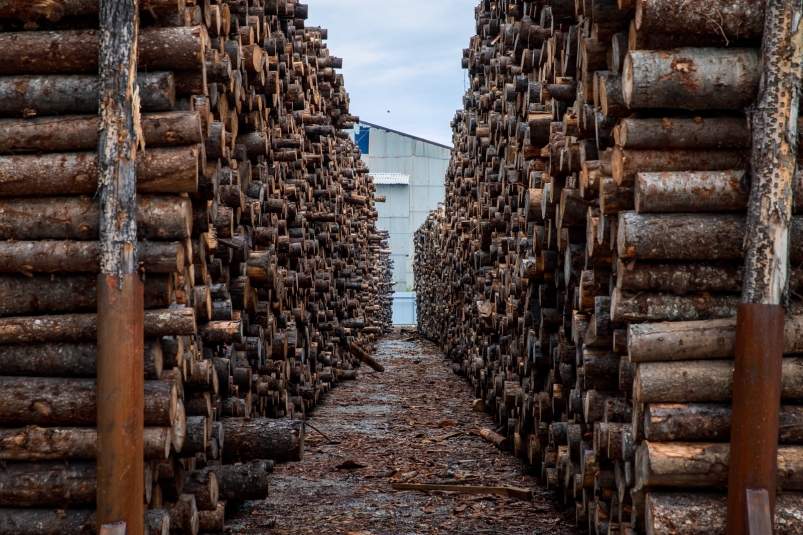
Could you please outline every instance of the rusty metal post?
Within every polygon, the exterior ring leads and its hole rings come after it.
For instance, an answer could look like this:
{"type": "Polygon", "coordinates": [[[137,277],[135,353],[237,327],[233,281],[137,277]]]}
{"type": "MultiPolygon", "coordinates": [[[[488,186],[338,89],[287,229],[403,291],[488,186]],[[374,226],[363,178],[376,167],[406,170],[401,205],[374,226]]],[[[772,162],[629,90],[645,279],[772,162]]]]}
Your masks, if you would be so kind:
{"type": "Polygon", "coordinates": [[[737,318],[730,457],[729,465],[727,535],[748,535],[747,491],[766,489],[769,502],[770,520],[774,511],[777,470],[777,459],[781,389],[781,374],[785,308],[779,305],[739,304],[737,318]]]}
{"type": "Polygon", "coordinates": [[[123,522],[128,533],[140,535],[144,530],[144,463],[143,438],[144,416],[144,286],[138,270],[136,208],[136,159],[140,136],[138,91],[136,86],[138,17],[138,0],[100,0],[99,20],[100,34],[99,61],[100,88],[99,101],[98,194],[100,205],[100,273],[98,277],[97,420],[98,441],[97,468],[97,524],[102,525],[123,522]]]}

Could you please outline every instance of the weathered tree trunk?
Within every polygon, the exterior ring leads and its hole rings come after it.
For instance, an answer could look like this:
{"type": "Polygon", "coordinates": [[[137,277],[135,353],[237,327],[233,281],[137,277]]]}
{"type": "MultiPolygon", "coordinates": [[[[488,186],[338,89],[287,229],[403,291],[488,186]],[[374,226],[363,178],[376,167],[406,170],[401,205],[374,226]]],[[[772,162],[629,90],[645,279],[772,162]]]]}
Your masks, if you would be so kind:
{"type": "Polygon", "coordinates": [[[255,460],[237,465],[231,465],[209,466],[203,470],[216,473],[219,491],[219,499],[226,500],[265,499],[268,495],[269,484],[268,473],[272,468],[272,461],[255,460]],[[271,464],[271,469],[269,470],[269,464],[271,464]]]}
{"type": "Polygon", "coordinates": [[[178,498],[177,502],[170,504],[165,504],[164,509],[169,513],[170,519],[170,532],[186,535],[194,535],[198,534],[199,515],[195,500],[195,496],[191,494],[181,494],[178,498]]]}
{"type": "Polygon", "coordinates": [[[24,508],[14,507],[0,509],[0,535],[95,535],[97,531],[96,513],[95,509],[80,509],[70,508],[66,509],[48,508],[24,508]]]}
{"type": "Polygon", "coordinates": [[[635,209],[638,213],[701,212],[740,212],[746,209],[749,193],[744,171],[738,170],[728,171],[682,171],[655,173],[651,172],[639,172],[636,176],[634,193],[635,209]]]}
{"type": "Polygon", "coordinates": [[[760,70],[758,52],[754,49],[694,48],[680,48],[669,51],[631,51],[626,58],[623,69],[622,91],[625,103],[629,108],[675,108],[691,110],[726,109],[741,110],[754,101],[758,88],[760,70]]]}
{"type": "Polygon", "coordinates": [[[740,149],[748,147],[752,141],[746,119],[734,117],[696,117],[692,118],[682,117],[673,117],[658,119],[623,118],[618,127],[618,144],[627,149],[740,149]]]}
{"type": "Polygon", "coordinates": [[[616,263],[616,285],[619,290],[669,292],[681,295],[697,292],[740,292],[744,266],[733,262],[722,261],[718,262],[649,261],[638,260],[627,264],[621,261],[616,263]]]}
{"type": "MultiPolygon", "coordinates": [[[[94,426],[96,422],[96,379],[69,379],[29,377],[24,382],[14,377],[0,377],[0,421],[4,425],[30,425],[51,426],[55,425],[94,426]]],[[[145,381],[144,385],[145,426],[173,426],[177,400],[176,386],[171,381],[145,381]]]]}
{"type": "Polygon", "coordinates": [[[195,495],[197,507],[199,511],[215,511],[217,508],[219,492],[217,478],[215,472],[205,471],[186,472],[184,485],[182,493],[195,495]]]}
{"type": "Polygon", "coordinates": [[[764,19],[766,0],[718,0],[702,3],[689,3],[682,0],[643,0],[636,3],[635,20],[636,28],[641,31],[660,33],[722,36],[727,40],[760,38],[764,30],[764,19]]]}
{"type": "MultiPolygon", "coordinates": [[[[645,518],[647,535],[669,534],[680,535],[725,535],[726,510],[727,496],[722,494],[667,492],[649,492],[646,497],[645,518]]],[[[799,493],[785,493],[777,496],[773,533],[777,535],[792,535],[803,532],[803,524],[799,512],[803,504],[803,496],[799,493]]]]}
{"type": "MultiPolygon", "coordinates": [[[[636,475],[636,488],[663,487],[680,487],[697,488],[722,487],[727,484],[731,444],[725,443],[708,443],[674,442],[666,443],[645,441],[637,448],[635,465],[636,475]]],[[[800,490],[803,486],[803,446],[780,446],[778,450],[778,488],[785,490],[800,490]]]]}
{"type": "MultiPolygon", "coordinates": [[[[88,151],[96,148],[98,141],[98,125],[99,119],[97,115],[67,115],[38,117],[23,119],[0,119],[0,153],[88,151]]],[[[147,156],[151,149],[157,147],[199,144],[203,142],[201,117],[198,111],[170,111],[161,113],[149,113],[141,116],[142,135],[148,150],[142,156],[147,156]]],[[[144,171],[138,168],[138,172],[144,171]]]]}
{"type": "Polygon", "coordinates": [[[276,420],[261,418],[252,419],[238,418],[227,418],[223,420],[226,442],[223,451],[224,461],[229,462],[239,459],[269,459],[275,462],[300,461],[303,456],[304,432],[303,422],[295,420],[276,420]]]}
{"type": "MultiPolygon", "coordinates": [[[[645,362],[638,364],[634,381],[633,398],[638,403],[663,403],[724,402],[731,400],[733,385],[733,374],[734,360],[702,360],[670,362],[645,362]]],[[[783,373],[781,398],[785,400],[797,400],[803,398],[803,357],[785,357],[782,364],[783,373]]]]}
{"type": "MultiPolygon", "coordinates": [[[[97,75],[76,74],[78,75],[40,75],[0,77],[0,116],[20,117],[26,109],[37,115],[88,114],[98,112],[98,99],[100,80],[97,75]]],[[[137,83],[143,111],[171,111],[175,104],[175,83],[172,72],[155,72],[153,73],[142,73],[137,76],[137,83]]]]}
{"type": "MultiPolygon", "coordinates": [[[[0,245],[0,272],[88,272],[97,273],[100,269],[100,242],[50,241],[2,241],[0,245]]],[[[138,243],[138,250],[142,266],[147,273],[173,273],[180,272],[184,266],[184,247],[179,243],[170,243],[145,241],[138,243]]]]}
{"type": "Polygon", "coordinates": [[[222,533],[224,529],[225,519],[225,502],[218,502],[214,510],[209,511],[201,510],[198,512],[199,516],[199,533],[222,533]]]}
{"type": "Polygon", "coordinates": [[[738,294],[717,294],[701,293],[686,295],[677,295],[670,293],[658,292],[650,293],[625,291],[617,289],[613,292],[611,299],[611,321],[629,321],[633,322],[656,321],[688,321],[735,317],[739,299],[738,294]]]}
{"type": "MultiPolygon", "coordinates": [[[[715,319],[700,321],[630,324],[628,335],[628,352],[632,362],[708,359],[725,358],[734,356],[736,337],[736,319],[715,319]]],[[[787,316],[784,329],[783,353],[788,354],[803,353],[803,316],[787,316]]]]}
{"type": "Polygon", "coordinates": [[[56,462],[30,463],[7,463],[0,473],[0,505],[21,507],[50,506],[65,508],[69,506],[83,506],[95,504],[96,498],[96,483],[97,471],[95,462],[75,461],[70,463],[56,462]]]}
{"type": "MultiPolygon", "coordinates": [[[[97,454],[97,429],[85,427],[55,427],[43,428],[35,426],[28,426],[21,429],[0,429],[0,460],[13,461],[27,461],[95,459],[97,454]]],[[[145,427],[144,432],[144,459],[167,459],[170,452],[170,427],[145,427]]]]}
{"type": "Polygon", "coordinates": [[[638,172],[697,171],[712,171],[742,169],[746,168],[747,162],[744,153],[739,150],[714,150],[678,149],[669,151],[659,150],[637,150],[614,147],[611,160],[612,176],[618,185],[633,186],[638,172]]]}
{"type": "Polygon", "coordinates": [[[384,372],[384,367],[380,364],[366,351],[361,348],[355,343],[351,343],[349,346],[349,349],[352,354],[356,356],[363,362],[367,364],[376,371],[380,372],[384,372]]]}
{"type": "MultiPolygon", "coordinates": [[[[45,197],[26,199],[9,199],[0,201],[0,238],[22,240],[62,239],[93,240],[98,239],[100,228],[100,203],[88,197],[45,197]]],[[[182,240],[189,237],[192,224],[192,211],[189,199],[161,196],[140,196],[136,209],[136,219],[137,227],[135,231],[140,239],[171,241],[182,240]]]]}
{"type": "MultiPolygon", "coordinates": [[[[646,439],[654,442],[685,441],[727,442],[730,437],[732,415],[731,406],[724,404],[695,403],[685,404],[666,404],[654,403],[645,406],[644,430],[646,439]]],[[[780,408],[779,442],[787,444],[803,444],[803,407],[789,405],[780,408]]]]}

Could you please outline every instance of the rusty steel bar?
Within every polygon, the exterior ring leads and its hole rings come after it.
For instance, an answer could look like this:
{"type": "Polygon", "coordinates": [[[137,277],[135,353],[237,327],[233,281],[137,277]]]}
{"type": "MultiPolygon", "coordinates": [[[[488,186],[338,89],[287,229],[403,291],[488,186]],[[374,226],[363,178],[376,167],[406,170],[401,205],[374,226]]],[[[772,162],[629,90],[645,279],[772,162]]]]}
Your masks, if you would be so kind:
{"type": "Polygon", "coordinates": [[[144,285],[139,275],[123,275],[121,291],[118,277],[114,275],[101,275],[98,280],[98,343],[97,356],[98,480],[98,523],[125,520],[129,533],[142,533],[144,518],[144,448],[143,439],[144,417],[144,320],[144,285]]]}
{"type": "Polygon", "coordinates": [[[728,505],[726,528],[726,535],[749,535],[747,500],[747,490],[766,490],[769,503],[770,518],[774,518],[776,488],[779,421],[781,390],[784,322],[785,308],[779,305],[747,304],[738,304],[736,334],[730,458],[729,462],[728,505]]]}

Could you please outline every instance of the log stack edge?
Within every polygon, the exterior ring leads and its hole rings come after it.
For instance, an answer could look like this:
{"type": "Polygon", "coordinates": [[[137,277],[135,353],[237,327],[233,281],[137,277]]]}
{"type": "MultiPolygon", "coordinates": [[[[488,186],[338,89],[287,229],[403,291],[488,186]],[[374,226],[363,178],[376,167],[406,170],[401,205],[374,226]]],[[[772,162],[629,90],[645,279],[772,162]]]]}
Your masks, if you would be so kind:
{"type": "MultiPolygon", "coordinates": [[[[515,454],[528,461],[565,503],[575,505],[577,523],[595,534],[724,534],[736,314],[741,292],[751,136],[747,113],[757,97],[765,2],[759,0],[695,2],[672,0],[547,0],[535,2],[483,0],[476,9],[476,34],[462,55],[470,86],[452,123],[454,148],[447,173],[445,202],[415,234],[419,332],[439,345],[496,418],[515,454]]],[[[794,179],[794,213],[790,235],[790,299],[785,329],[776,533],[801,533],[803,505],[803,309],[800,296],[803,259],[803,180],[799,173],[794,179]]]]}
{"type": "MultiPolygon", "coordinates": [[[[137,215],[140,269],[145,285],[145,493],[147,534],[224,532],[225,505],[268,496],[268,474],[276,463],[302,459],[306,416],[324,392],[342,380],[353,379],[361,357],[390,324],[392,284],[387,232],[376,227],[375,186],[346,130],[354,124],[338,58],[328,54],[326,29],[304,26],[309,7],[294,0],[145,0],[141,2],[137,76],[143,144],[137,155],[137,215]]],[[[98,111],[98,1],[35,3],[13,0],[0,5],[0,462],[0,534],[87,534],[96,532],[96,279],[99,269],[97,177],[98,111]]]]}

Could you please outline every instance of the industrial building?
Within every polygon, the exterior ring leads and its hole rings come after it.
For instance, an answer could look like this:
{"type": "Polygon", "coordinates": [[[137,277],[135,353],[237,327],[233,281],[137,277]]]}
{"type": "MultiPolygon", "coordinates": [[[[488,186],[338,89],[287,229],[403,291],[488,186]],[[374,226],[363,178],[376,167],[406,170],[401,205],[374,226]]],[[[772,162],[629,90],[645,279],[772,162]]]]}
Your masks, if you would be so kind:
{"type": "Polygon", "coordinates": [[[389,244],[392,251],[391,258],[394,262],[394,295],[393,322],[398,325],[415,323],[415,304],[413,262],[414,253],[413,236],[416,229],[426,220],[428,215],[444,198],[444,179],[451,154],[451,147],[371,123],[363,121],[355,125],[352,134],[363,155],[362,159],[367,163],[377,187],[376,196],[386,196],[386,202],[376,204],[379,214],[378,227],[388,229],[390,234],[389,244]]]}

